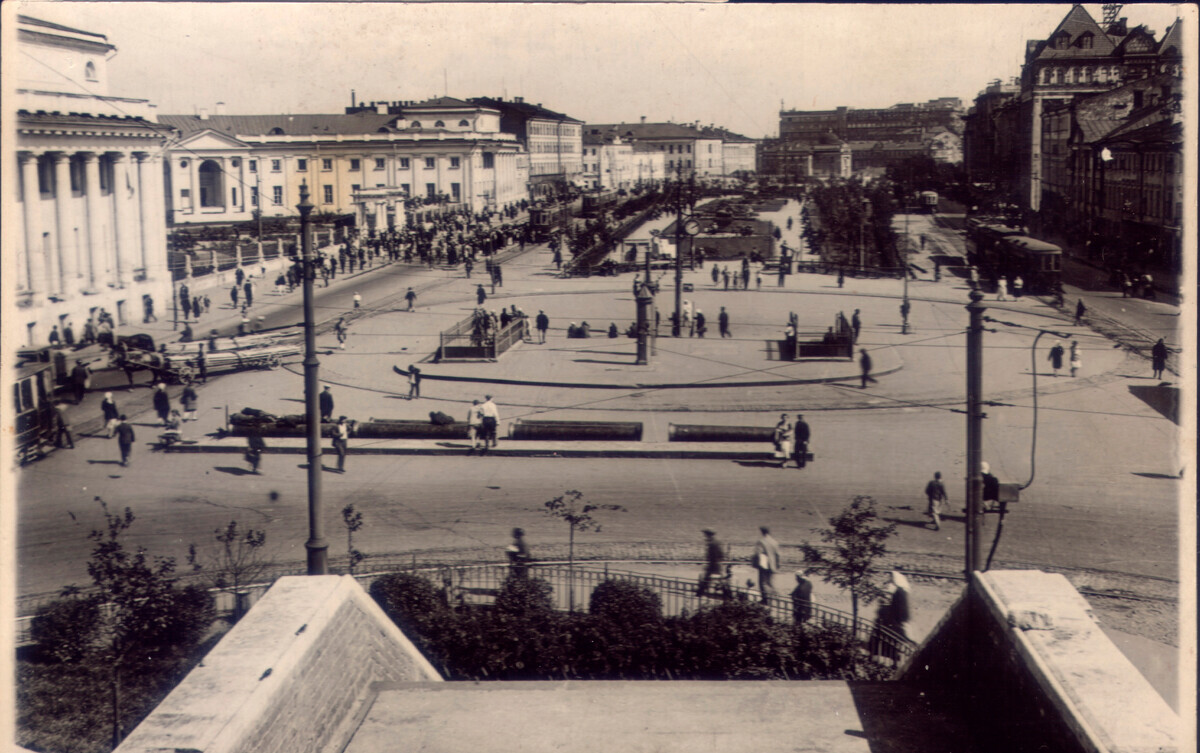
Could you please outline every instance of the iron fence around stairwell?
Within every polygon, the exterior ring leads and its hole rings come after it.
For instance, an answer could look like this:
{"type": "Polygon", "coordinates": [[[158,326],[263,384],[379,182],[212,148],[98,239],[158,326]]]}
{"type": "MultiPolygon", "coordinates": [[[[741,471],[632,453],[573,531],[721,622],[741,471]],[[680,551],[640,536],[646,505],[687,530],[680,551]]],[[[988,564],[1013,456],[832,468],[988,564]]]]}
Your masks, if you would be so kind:
{"type": "MultiPolygon", "coordinates": [[[[552,604],[557,610],[586,612],[593,591],[605,581],[618,580],[641,586],[660,596],[664,616],[691,614],[733,600],[759,601],[762,597],[755,590],[737,586],[727,581],[715,581],[709,596],[697,596],[698,581],[642,574],[612,569],[577,566],[573,568],[562,562],[529,563],[525,576],[547,582],[552,588],[552,604]]],[[[469,565],[443,565],[411,567],[398,560],[390,566],[377,562],[375,571],[354,576],[366,590],[377,577],[397,572],[407,572],[424,578],[443,591],[450,604],[456,606],[487,606],[492,604],[504,583],[515,571],[508,565],[497,564],[469,565]]],[[[897,666],[901,666],[917,647],[904,636],[861,616],[856,621],[851,613],[809,601],[807,624],[816,627],[839,627],[852,631],[856,639],[883,655],[895,657],[897,666]]],[[[305,574],[302,568],[281,568],[272,573],[270,581],[246,586],[238,595],[226,589],[212,588],[217,617],[229,617],[240,600],[243,612],[254,605],[267,591],[278,576],[305,574]]],[[[30,629],[35,606],[55,599],[46,595],[37,600],[22,600],[21,610],[27,614],[17,618],[14,644],[18,647],[31,645],[30,629]]],[[[793,601],[783,596],[771,596],[763,604],[773,619],[782,624],[794,624],[793,601]]]]}

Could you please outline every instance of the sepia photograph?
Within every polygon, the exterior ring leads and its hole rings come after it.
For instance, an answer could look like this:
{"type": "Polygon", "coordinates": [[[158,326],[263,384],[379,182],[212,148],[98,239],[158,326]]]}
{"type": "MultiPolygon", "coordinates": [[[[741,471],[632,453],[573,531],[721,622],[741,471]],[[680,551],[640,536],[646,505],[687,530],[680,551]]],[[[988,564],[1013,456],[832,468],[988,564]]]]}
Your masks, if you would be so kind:
{"type": "Polygon", "coordinates": [[[0,686],[0,746],[20,753],[763,752],[874,753],[1181,753],[1196,750],[1197,5],[1180,3],[264,2],[11,0],[0,5],[4,126],[0,318],[6,399],[0,404],[0,627],[7,678],[0,686]]]}

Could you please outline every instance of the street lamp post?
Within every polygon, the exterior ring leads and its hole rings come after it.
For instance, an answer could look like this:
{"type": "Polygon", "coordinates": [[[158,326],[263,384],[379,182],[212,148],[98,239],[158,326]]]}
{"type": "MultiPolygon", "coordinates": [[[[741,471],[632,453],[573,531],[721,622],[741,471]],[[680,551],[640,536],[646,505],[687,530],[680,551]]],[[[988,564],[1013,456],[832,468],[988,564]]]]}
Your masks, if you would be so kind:
{"type": "Polygon", "coordinates": [[[682,181],[681,174],[677,174],[676,189],[676,210],[674,238],[675,242],[675,277],[674,318],[672,325],[672,337],[681,337],[682,315],[682,281],[683,277],[682,262],[683,215],[682,192],[682,181]]]}
{"type": "Polygon", "coordinates": [[[974,290],[969,293],[970,302],[966,307],[970,317],[967,340],[967,454],[966,505],[967,511],[965,546],[965,571],[967,582],[971,582],[972,573],[980,568],[981,562],[983,513],[982,508],[982,415],[981,411],[983,358],[982,345],[983,326],[982,317],[987,308],[981,303],[984,297],[981,292],[974,290]]]}
{"type": "Polygon", "coordinates": [[[321,417],[319,406],[319,361],[316,354],[314,300],[314,279],[315,266],[309,217],[315,206],[309,201],[308,189],[305,181],[300,187],[300,202],[297,207],[301,217],[301,266],[302,278],[305,350],[304,365],[307,443],[306,441],[308,493],[309,538],[305,545],[307,552],[307,575],[327,575],[327,543],[322,537],[321,476],[322,472],[321,417]]]}
{"type": "Polygon", "coordinates": [[[869,199],[863,197],[862,202],[863,215],[860,224],[860,240],[859,267],[860,271],[865,270],[865,229],[871,208],[871,203],[869,199]]]}
{"type": "Polygon", "coordinates": [[[901,258],[902,262],[903,294],[903,299],[901,307],[902,319],[902,327],[901,334],[909,334],[909,326],[908,317],[910,309],[910,304],[908,294],[909,268],[908,264],[909,242],[909,229],[910,207],[905,206],[905,234],[901,258]]]}

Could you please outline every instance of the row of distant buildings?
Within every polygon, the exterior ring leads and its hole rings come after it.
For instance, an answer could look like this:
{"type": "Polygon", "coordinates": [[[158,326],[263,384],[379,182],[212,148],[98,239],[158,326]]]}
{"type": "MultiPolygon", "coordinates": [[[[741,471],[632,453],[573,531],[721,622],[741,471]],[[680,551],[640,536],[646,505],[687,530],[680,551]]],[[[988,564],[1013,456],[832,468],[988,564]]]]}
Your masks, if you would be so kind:
{"type": "Polygon", "coordinates": [[[4,227],[6,247],[15,249],[13,264],[18,306],[30,345],[44,342],[52,326],[72,320],[78,325],[99,308],[106,308],[121,323],[140,321],[144,295],[164,306],[172,290],[166,243],[169,227],[295,216],[303,184],[318,214],[348,216],[377,228],[404,221],[405,205],[421,201],[476,211],[503,209],[524,201],[580,189],[629,189],[677,177],[720,179],[752,173],[756,165],[756,141],[720,128],[693,123],[590,124],[523,99],[438,97],[424,101],[360,101],[354,92],[343,113],[232,115],[221,104],[186,115],[159,115],[150,101],[110,95],[106,63],[117,50],[104,35],[19,15],[18,41],[22,58],[16,98],[17,147],[5,157],[16,156],[19,191],[4,227]]]}
{"type": "Polygon", "coordinates": [[[1022,75],[1009,81],[992,81],[978,96],[964,120],[964,166],[969,178],[992,205],[1019,214],[1038,234],[1086,247],[1091,255],[1114,265],[1178,271],[1181,255],[1184,176],[1181,96],[1183,69],[1182,23],[1177,20],[1160,37],[1144,26],[1129,27],[1127,19],[1118,17],[1121,5],[1108,5],[1100,24],[1080,5],[1074,5],[1046,39],[1027,41],[1022,75]]]}
{"type": "Polygon", "coordinates": [[[759,173],[798,179],[809,177],[849,177],[853,174],[869,175],[882,173],[887,168],[915,157],[926,157],[942,163],[957,163],[962,161],[961,143],[963,107],[960,99],[948,97],[921,103],[903,103],[884,108],[859,108],[843,107],[816,111],[784,110],[780,112],[779,138],[766,140],[759,146],[759,173]]]}

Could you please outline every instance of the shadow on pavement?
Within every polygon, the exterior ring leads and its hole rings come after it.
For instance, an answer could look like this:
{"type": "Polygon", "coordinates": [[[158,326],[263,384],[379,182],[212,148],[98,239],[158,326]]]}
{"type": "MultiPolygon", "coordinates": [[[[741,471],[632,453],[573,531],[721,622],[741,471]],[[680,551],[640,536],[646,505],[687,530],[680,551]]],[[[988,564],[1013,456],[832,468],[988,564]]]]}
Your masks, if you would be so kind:
{"type": "Polygon", "coordinates": [[[580,359],[573,359],[573,362],[578,363],[590,363],[612,365],[634,365],[629,360],[621,361],[597,359],[582,358],[580,359]]]}
{"type": "MultiPolygon", "coordinates": [[[[915,528],[932,530],[930,527],[930,522],[926,520],[917,521],[909,519],[885,517],[881,517],[882,520],[899,525],[909,526],[915,528]]],[[[945,520],[945,515],[941,517],[945,520]]]]}
{"type": "Polygon", "coordinates": [[[237,467],[221,466],[213,467],[213,470],[235,476],[255,475],[252,471],[237,467]]]}
{"type": "Polygon", "coordinates": [[[1130,385],[1128,388],[1131,394],[1141,400],[1164,417],[1176,424],[1180,425],[1179,410],[1179,389],[1173,386],[1160,384],[1158,385],[1130,385]]]}
{"type": "Polygon", "coordinates": [[[1133,475],[1152,479],[1175,480],[1181,480],[1183,475],[1175,475],[1150,472],[1131,472],[1133,475]]]}
{"type": "Polygon", "coordinates": [[[115,460],[95,460],[89,459],[87,462],[91,465],[101,464],[114,465],[121,466],[121,461],[115,460]]]}
{"type": "Polygon", "coordinates": [[[737,464],[743,467],[750,467],[773,468],[780,469],[779,461],[733,461],[737,464]]]}

